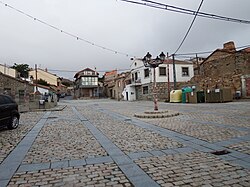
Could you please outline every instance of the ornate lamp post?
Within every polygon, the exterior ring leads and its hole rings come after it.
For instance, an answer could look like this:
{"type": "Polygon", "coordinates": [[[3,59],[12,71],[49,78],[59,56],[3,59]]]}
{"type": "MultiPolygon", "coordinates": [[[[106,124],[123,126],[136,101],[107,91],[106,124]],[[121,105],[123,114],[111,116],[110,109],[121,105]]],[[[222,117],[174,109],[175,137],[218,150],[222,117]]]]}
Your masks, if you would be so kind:
{"type": "Polygon", "coordinates": [[[156,77],[155,68],[156,68],[161,64],[164,62],[166,56],[165,55],[163,52],[159,55],[159,58],[158,56],[154,59],[150,58],[153,56],[148,52],[144,58],[142,60],[144,64],[145,67],[148,67],[153,68],[153,78],[154,84],[153,89],[154,105],[154,111],[158,111],[157,97],[156,88],[156,77]]]}

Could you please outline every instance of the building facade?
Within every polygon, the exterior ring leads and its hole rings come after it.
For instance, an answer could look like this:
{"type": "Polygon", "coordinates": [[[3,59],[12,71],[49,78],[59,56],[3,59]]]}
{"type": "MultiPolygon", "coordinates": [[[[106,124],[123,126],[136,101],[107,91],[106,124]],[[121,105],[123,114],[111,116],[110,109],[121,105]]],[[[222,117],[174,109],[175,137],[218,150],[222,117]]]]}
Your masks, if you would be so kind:
{"type": "Polygon", "coordinates": [[[222,49],[217,49],[206,58],[200,65],[199,70],[200,74],[195,76],[191,81],[196,84],[200,89],[205,90],[209,90],[221,88],[230,88],[233,96],[240,92],[243,97],[250,97],[250,48],[241,49],[237,51],[235,47],[234,42],[231,41],[224,44],[222,49]]]}
{"type": "Polygon", "coordinates": [[[76,73],[74,77],[75,79],[75,89],[74,93],[76,98],[94,98],[99,97],[99,91],[98,80],[98,76],[99,74],[95,71],[89,68],[87,68],[83,70],[76,73]]]}
{"type": "Polygon", "coordinates": [[[51,73],[47,71],[47,69],[44,70],[39,68],[37,70],[33,69],[32,68],[29,72],[29,78],[33,77],[31,78],[34,80],[36,80],[37,77],[37,80],[41,79],[45,81],[49,84],[57,87],[58,88],[56,89],[61,91],[62,88],[60,87],[62,86],[61,81],[62,79],[56,75],[51,73]]]}
{"type": "MultiPolygon", "coordinates": [[[[164,61],[165,62],[155,69],[156,74],[155,79],[156,77],[156,91],[157,95],[160,100],[165,100],[169,98],[168,93],[174,89],[174,82],[173,71],[174,73],[173,67],[175,67],[176,77],[176,82],[186,82],[190,80],[194,75],[193,66],[193,62],[185,61],[175,60],[175,66],[173,66],[173,60],[169,59],[164,61]]],[[[126,86],[125,90],[124,90],[127,96],[128,100],[153,100],[153,82],[154,84],[153,75],[153,69],[151,68],[145,67],[141,59],[134,59],[130,67],[131,71],[131,84],[126,86]]]]}
{"type": "Polygon", "coordinates": [[[9,95],[19,103],[25,102],[29,100],[29,94],[33,93],[34,91],[34,86],[28,82],[20,79],[15,78],[11,76],[0,73],[0,93],[9,95]]]}
{"type": "Polygon", "coordinates": [[[7,75],[12,77],[17,78],[17,71],[15,69],[11,68],[6,65],[4,65],[0,64],[0,73],[7,75]]]}

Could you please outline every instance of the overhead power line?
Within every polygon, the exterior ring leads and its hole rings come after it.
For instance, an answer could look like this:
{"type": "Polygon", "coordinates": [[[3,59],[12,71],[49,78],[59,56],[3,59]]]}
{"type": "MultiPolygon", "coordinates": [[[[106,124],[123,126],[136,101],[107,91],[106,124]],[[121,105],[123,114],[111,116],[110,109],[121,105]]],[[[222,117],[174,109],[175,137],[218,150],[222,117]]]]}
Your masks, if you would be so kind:
{"type": "Polygon", "coordinates": [[[176,54],[183,44],[187,37],[193,25],[199,11],[202,5],[204,0],[201,0],[200,4],[194,17],[189,28],[188,29],[182,41],[179,46],[174,53],[175,54],[176,54]]]}
{"type": "MultiPolygon", "coordinates": [[[[200,55],[205,54],[209,54],[215,51],[205,51],[203,52],[191,52],[187,53],[175,54],[175,56],[182,56],[193,55],[197,55],[195,54],[200,55]]],[[[241,47],[236,47],[236,49],[241,49],[250,47],[250,43],[249,45],[239,46],[241,47]]]]}
{"type": "MultiPolygon", "coordinates": [[[[55,72],[70,72],[68,73],[72,72],[70,73],[76,73],[80,71],[78,70],[74,70],[76,71],[72,70],[66,70],[52,69],[48,69],[48,71],[55,72]]],[[[97,72],[102,73],[109,72],[113,70],[96,70],[97,72]]],[[[121,71],[128,71],[131,69],[116,69],[114,70],[121,71]]]]}
{"type": "Polygon", "coordinates": [[[134,55],[131,55],[127,53],[112,49],[95,43],[91,41],[78,36],[69,32],[65,31],[64,30],[46,22],[31,15],[10,5],[5,3],[1,1],[0,2],[0,3],[9,8],[17,12],[42,24],[60,32],[64,34],[74,38],[80,41],[84,42],[88,44],[104,50],[128,57],[134,57],[134,55]]]}
{"type": "MultiPolygon", "coordinates": [[[[149,7],[163,10],[170,11],[183,14],[191,15],[195,15],[196,13],[196,11],[188,9],[170,5],[157,2],[153,1],[145,0],[140,0],[136,1],[132,0],[119,0],[125,2],[149,7]]],[[[246,24],[250,24],[250,21],[248,20],[239,19],[235,18],[228,17],[214,14],[202,12],[198,12],[197,15],[197,16],[206,18],[218,20],[232,22],[246,24]]]]}

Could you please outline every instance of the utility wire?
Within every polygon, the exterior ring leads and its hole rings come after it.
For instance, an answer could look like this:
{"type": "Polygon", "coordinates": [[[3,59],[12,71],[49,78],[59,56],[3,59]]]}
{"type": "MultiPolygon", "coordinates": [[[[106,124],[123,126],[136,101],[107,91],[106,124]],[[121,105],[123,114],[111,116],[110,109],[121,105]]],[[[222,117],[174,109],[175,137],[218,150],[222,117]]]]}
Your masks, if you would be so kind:
{"type": "MultiPolygon", "coordinates": [[[[202,52],[192,52],[179,54],[175,54],[175,56],[183,56],[190,55],[207,54],[214,52],[215,51],[206,51],[202,52]]],[[[243,45],[245,46],[236,47],[236,49],[241,49],[250,47],[250,45],[243,45]]]]}
{"type": "Polygon", "coordinates": [[[135,0],[119,0],[125,2],[139,5],[146,6],[153,8],[179,13],[190,15],[194,15],[197,13],[197,16],[206,18],[218,20],[231,22],[247,24],[250,24],[250,22],[249,20],[245,20],[234,18],[217,15],[209,13],[202,12],[198,12],[198,13],[196,11],[179,7],[161,3],[153,1],[145,0],[133,1],[135,0]]]}
{"type": "MultiPolygon", "coordinates": [[[[77,72],[80,70],[74,70],[76,71],[72,70],[62,70],[52,69],[48,69],[48,71],[55,72],[70,72],[75,73],[73,72],[77,72]]],[[[111,70],[97,70],[95,71],[103,73],[113,71],[111,70]]],[[[118,71],[128,71],[131,69],[115,69],[118,71]]]]}
{"type": "Polygon", "coordinates": [[[174,53],[175,55],[177,53],[183,44],[187,37],[192,27],[197,16],[197,14],[199,11],[202,5],[204,0],[201,0],[200,4],[194,17],[189,28],[186,33],[182,41],[179,46],[174,53]]]}
{"type": "Polygon", "coordinates": [[[29,14],[25,13],[25,12],[14,7],[1,1],[0,2],[0,3],[9,8],[17,12],[38,22],[49,27],[62,33],[69,36],[74,38],[80,41],[84,42],[88,44],[104,50],[128,57],[130,57],[135,56],[116,50],[100,45],[86,39],[80,37],[57,27],[39,19],[29,14]]]}

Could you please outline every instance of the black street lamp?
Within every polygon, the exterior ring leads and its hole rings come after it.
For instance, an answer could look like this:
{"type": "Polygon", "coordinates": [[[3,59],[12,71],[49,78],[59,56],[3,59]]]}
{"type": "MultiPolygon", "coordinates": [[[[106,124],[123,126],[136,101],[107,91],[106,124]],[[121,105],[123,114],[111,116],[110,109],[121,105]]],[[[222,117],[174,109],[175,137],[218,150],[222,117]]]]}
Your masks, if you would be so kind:
{"type": "Polygon", "coordinates": [[[156,68],[161,64],[164,62],[166,56],[165,55],[162,51],[161,54],[154,59],[150,58],[153,56],[148,52],[145,57],[141,60],[143,61],[145,67],[148,67],[153,68],[153,78],[154,84],[153,88],[154,104],[154,110],[157,111],[158,111],[157,97],[156,88],[156,77],[155,68],[156,68]]]}

